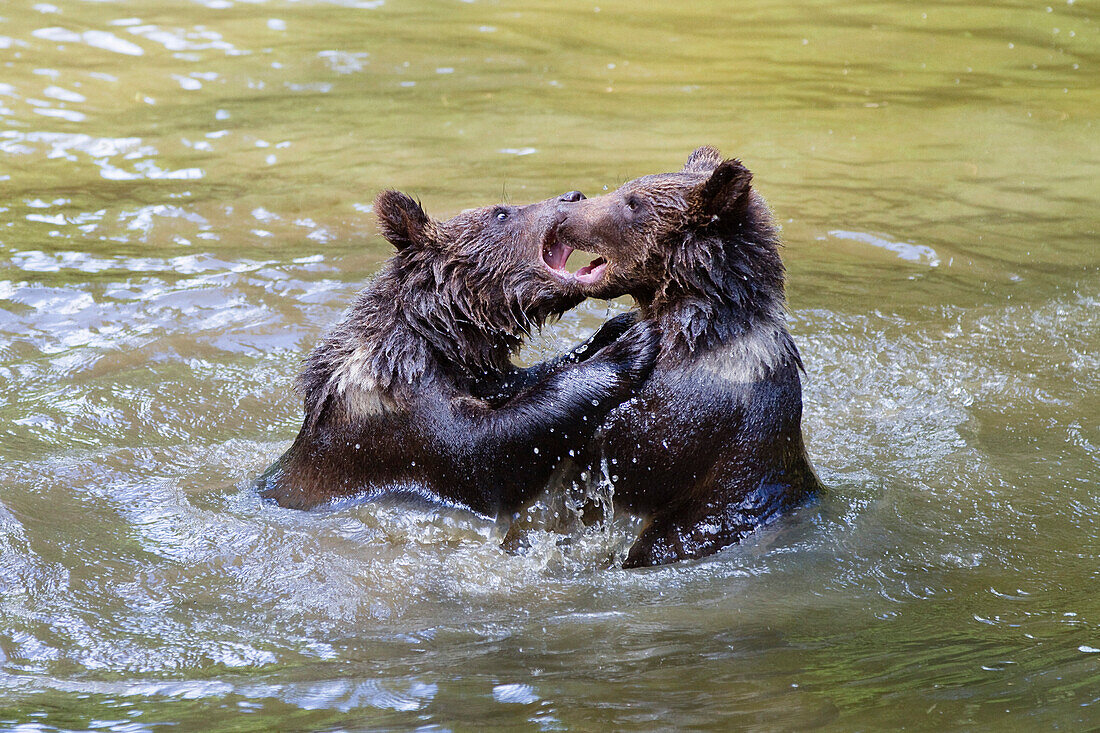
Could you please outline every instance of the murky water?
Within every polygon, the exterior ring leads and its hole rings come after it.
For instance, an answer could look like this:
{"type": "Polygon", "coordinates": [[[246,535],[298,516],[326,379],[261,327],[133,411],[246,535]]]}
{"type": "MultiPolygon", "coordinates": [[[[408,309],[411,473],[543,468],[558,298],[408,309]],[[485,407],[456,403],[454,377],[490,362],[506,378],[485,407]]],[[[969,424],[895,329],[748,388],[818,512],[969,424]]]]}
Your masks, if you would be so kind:
{"type": "MultiPolygon", "coordinates": [[[[1088,0],[951,4],[796,2],[719,3],[310,1],[100,2],[11,0],[0,7],[0,726],[24,729],[349,729],[380,728],[601,730],[630,728],[1079,730],[1100,725],[1100,248],[1100,18],[1088,0]],[[632,573],[603,567],[615,533],[591,531],[564,548],[547,535],[525,557],[502,554],[491,524],[380,504],[306,514],[263,505],[244,487],[296,434],[300,408],[290,386],[300,358],[387,254],[368,206],[380,187],[402,187],[439,215],[498,200],[530,201],[575,188],[593,193],[640,174],[674,168],[702,142],[744,158],[784,226],[793,330],[806,360],[806,438],[829,492],[775,527],[706,561],[632,573]]],[[[566,348],[626,304],[593,302],[566,316],[527,352],[533,358],[566,348]]]]}

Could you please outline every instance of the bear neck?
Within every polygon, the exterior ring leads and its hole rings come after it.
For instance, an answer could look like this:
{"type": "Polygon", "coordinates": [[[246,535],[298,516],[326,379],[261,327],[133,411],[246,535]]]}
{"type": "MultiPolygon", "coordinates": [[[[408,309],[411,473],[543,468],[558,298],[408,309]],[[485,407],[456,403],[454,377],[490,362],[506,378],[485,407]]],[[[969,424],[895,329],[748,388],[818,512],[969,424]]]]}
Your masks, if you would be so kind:
{"type": "Polygon", "coordinates": [[[712,226],[688,232],[670,246],[660,248],[668,257],[659,267],[666,277],[649,296],[638,299],[644,316],[660,324],[662,335],[662,351],[678,359],[706,353],[733,343],[765,340],[776,344],[778,360],[802,366],[785,321],[784,267],[778,253],[779,244],[778,233],[763,203],[755,202],[733,226],[712,226]]]}
{"type": "Polygon", "coordinates": [[[394,306],[393,318],[402,324],[427,347],[439,372],[463,384],[486,373],[500,374],[510,368],[510,357],[521,342],[523,328],[509,304],[487,300],[490,294],[502,293],[504,289],[486,270],[473,262],[431,250],[407,259],[399,257],[394,270],[398,296],[383,307],[394,306]]]}
{"type": "Polygon", "coordinates": [[[328,332],[307,358],[298,386],[304,395],[307,414],[314,422],[332,398],[342,400],[348,413],[391,411],[420,396],[425,383],[441,380],[460,385],[484,372],[502,373],[510,366],[510,355],[520,342],[520,337],[513,332],[485,327],[468,317],[457,287],[436,287],[423,263],[410,262],[398,255],[387,264],[370,285],[358,293],[341,322],[328,332]]]}

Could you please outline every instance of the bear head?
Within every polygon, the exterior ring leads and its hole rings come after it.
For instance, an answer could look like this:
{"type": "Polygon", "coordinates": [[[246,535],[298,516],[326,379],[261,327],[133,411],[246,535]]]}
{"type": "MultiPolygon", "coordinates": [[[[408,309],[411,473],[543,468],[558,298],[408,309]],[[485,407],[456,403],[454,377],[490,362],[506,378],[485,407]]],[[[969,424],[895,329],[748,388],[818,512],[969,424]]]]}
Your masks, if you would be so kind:
{"type": "Polygon", "coordinates": [[[705,145],[694,151],[679,171],[639,177],[604,195],[579,202],[567,212],[556,234],[564,245],[600,254],[600,279],[580,283],[587,296],[609,298],[630,293],[645,308],[651,303],[676,297],[677,292],[731,290],[718,280],[739,279],[745,284],[733,288],[782,293],[783,269],[778,253],[778,235],[765,203],[752,189],[752,173],[737,159],[724,159],[717,149],[705,145]]]}
{"type": "Polygon", "coordinates": [[[401,273],[402,293],[394,293],[411,324],[455,361],[482,367],[519,343],[519,339],[551,318],[579,304],[584,299],[587,282],[602,277],[602,271],[571,274],[563,267],[568,256],[558,238],[558,229],[571,207],[586,197],[577,190],[530,205],[497,205],[467,210],[444,222],[430,217],[419,203],[403,193],[391,190],[378,195],[374,206],[384,236],[398,251],[394,258],[395,271],[401,273]]]}

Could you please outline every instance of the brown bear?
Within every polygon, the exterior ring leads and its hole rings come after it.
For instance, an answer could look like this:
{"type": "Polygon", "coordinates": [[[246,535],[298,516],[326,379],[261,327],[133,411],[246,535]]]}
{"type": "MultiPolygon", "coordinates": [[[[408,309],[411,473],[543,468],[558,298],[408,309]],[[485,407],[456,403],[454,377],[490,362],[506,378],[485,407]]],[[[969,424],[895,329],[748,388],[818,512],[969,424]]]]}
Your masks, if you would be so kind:
{"type": "Polygon", "coordinates": [[[738,541],[821,488],[805,450],[801,428],[800,355],[785,325],[784,268],[780,258],[778,232],[764,201],[751,187],[752,175],[738,160],[724,160],[715,148],[701,147],[678,172],[640,177],[603,196],[578,202],[568,210],[556,234],[566,245],[603,254],[609,261],[596,260],[604,275],[587,289],[591,296],[612,297],[627,293],[636,298],[642,321],[652,323],[660,333],[660,351],[655,368],[638,396],[613,408],[579,462],[590,478],[605,468],[613,484],[615,504],[649,520],[629,552],[623,567],[649,566],[705,556],[738,541]]]}
{"type": "Polygon", "coordinates": [[[557,230],[569,207],[584,197],[578,191],[528,206],[493,206],[467,211],[445,222],[431,219],[418,203],[402,193],[387,190],[377,197],[375,208],[384,235],[398,250],[369,285],[358,293],[344,317],[309,354],[298,383],[304,397],[305,420],[294,443],[257,481],[260,494],[286,507],[306,509],[343,498],[395,496],[462,507],[487,517],[515,510],[544,487],[556,464],[571,450],[585,445],[607,410],[627,398],[651,369],[657,351],[657,334],[648,323],[612,323],[565,357],[523,371],[513,366],[509,358],[526,332],[583,300],[586,284],[604,277],[599,265],[571,274],[563,267],[571,251],[558,242],[557,230]],[[512,395],[487,401],[473,391],[478,382],[507,385],[512,395]]]}

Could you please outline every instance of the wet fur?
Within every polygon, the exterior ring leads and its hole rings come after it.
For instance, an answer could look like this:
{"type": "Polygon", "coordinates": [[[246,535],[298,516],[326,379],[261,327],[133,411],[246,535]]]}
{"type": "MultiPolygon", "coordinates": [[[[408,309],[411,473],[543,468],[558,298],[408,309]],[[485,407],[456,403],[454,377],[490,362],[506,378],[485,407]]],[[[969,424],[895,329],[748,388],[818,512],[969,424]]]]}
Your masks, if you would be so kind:
{"type": "Polygon", "coordinates": [[[662,346],[656,367],[637,397],[612,409],[578,464],[592,477],[606,464],[614,485],[616,506],[648,518],[647,525],[629,552],[624,567],[655,565],[708,555],[734,543],[804,500],[821,486],[806,455],[801,429],[801,361],[784,319],[784,274],[777,231],[763,200],[751,189],[751,174],[736,160],[724,160],[714,148],[699,148],[680,172],[642,177],[605,196],[580,202],[562,225],[560,234],[580,247],[606,254],[613,265],[600,296],[635,295],[642,319],[657,326],[662,346]]]}
{"type": "Polygon", "coordinates": [[[446,222],[433,221],[412,199],[391,190],[375,201],[385,236],[399,249],[377,277],[357,295],[344,317],[309,354],[299,381],[305,413],[302,428],[290,449],[257,480],[260,493],[286,507],[305,509],[348,497],[400,496],[463,507],[486,516],[513,511],[538,492],[566,452],[585,444],[608,409],[628,397],[651,368],[657,347],[657,336],[649,325],[612,329],[564,357],[529,370],[514,368],[509,357],[524,335],[552,315],[575,305],[584,296],[547,275],[541,261],[542,238],[557,224],[572,197],[521,207],[491,207],[466,212],[446,222]],[[508,385],[510,395],[491,400],[475,384],[508,385]]]}

